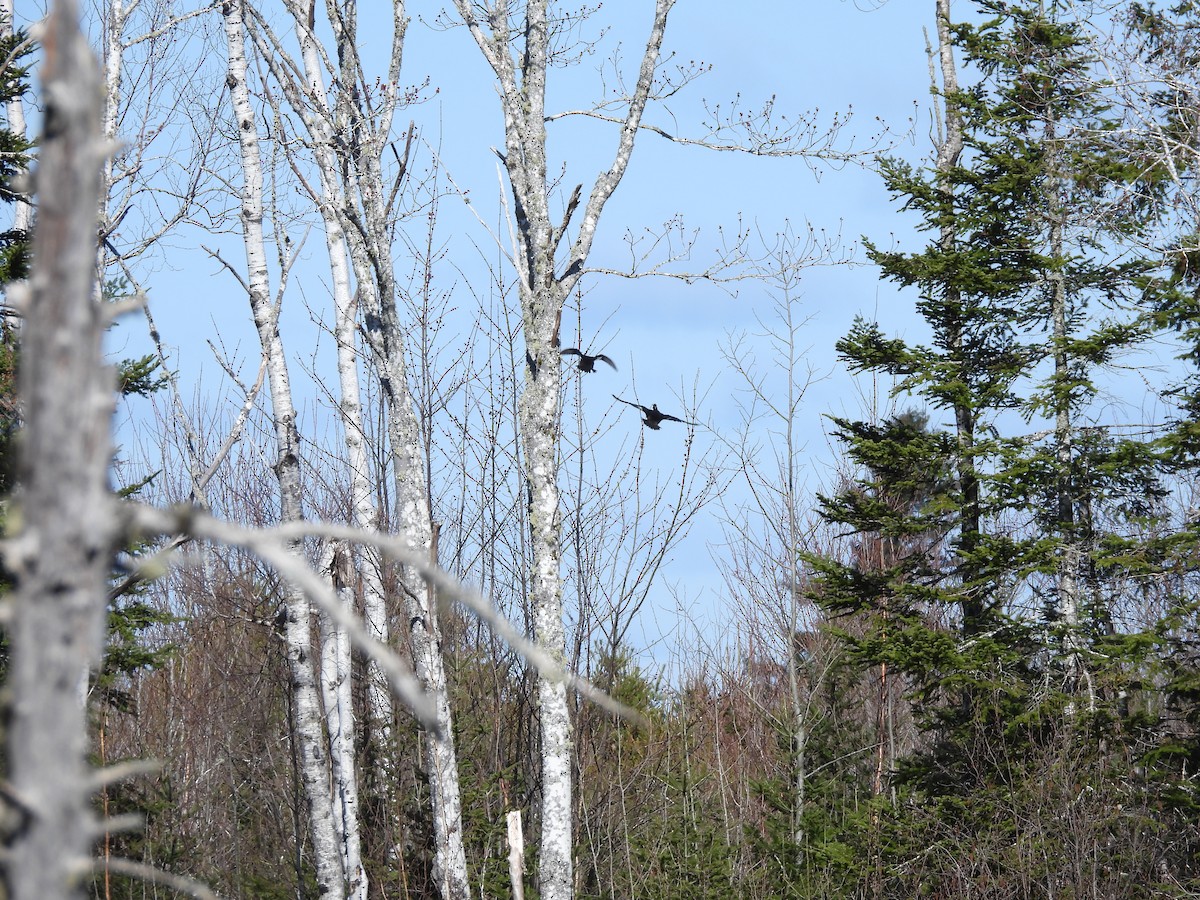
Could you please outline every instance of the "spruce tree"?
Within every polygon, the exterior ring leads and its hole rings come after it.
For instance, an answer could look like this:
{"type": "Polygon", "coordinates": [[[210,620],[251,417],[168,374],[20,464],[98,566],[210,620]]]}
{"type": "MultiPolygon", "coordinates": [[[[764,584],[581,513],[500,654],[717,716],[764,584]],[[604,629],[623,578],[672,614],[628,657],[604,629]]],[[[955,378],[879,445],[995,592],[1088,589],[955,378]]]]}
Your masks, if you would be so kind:
{"type": "Polygon", "coordinates": [[[1175,478],[1182,501],[1170,528],[1160,529],[1154,553],[1127,554],[1145,590],[1146,605],[1159,611],[1151,634],[1131,636],[1146,659],[1147,683],[1159,696],[1130,710],[1139,720],[1141,743],[1134,757],[1147,792],[1159,804],[1166,831],[1184,836],[1171,842],[1170,870],[1189,870],[1193,889],[1200,881],[1195,864],[1200,845],[1189,825],[1178,829],[1176,822],[1193,823],[1200,807],[1191,775],[1200,767],[1200,610],[1196,576],[1200,563],[1200,518],[1196,514],[1196,470],[1200,462],[1200,217],[1197,212],[1196,178],[1200,173],[1200,78],[1195,67],[1200,44],[1200,22],[1196,2],[1182,0],[1165,7],[1130,3],[1126,24],[1128,45],[1137,49],[1130,62],[1140,76],[1141,121],[1151,126],[1133,131],[1130,154],[1159,176],[1152,198],[1158,217],[1158,237],[1167,263],[1167,277],[1146,280],[1143,298],[1147,319],[1175,336],[1181,370],[1163,397],[1170,405],[1165,433],[1159,441],[1164,468],[1175,478]]]}
{"type": "MultiPolygon", "coordinates": [[[[897,784],[913,801],[905,816],[891,814],[889,835],[902,854],[949,836],[978,848],[977,885],[999,876],[1013,843],[1037,842],[1048,883],[1067,877],[1066,836],[1033,831],[1029,808],[1067,801],[1052,794],[1056,779],[1082,764],[1088,782],[1101,780],[1132,737],[1128,691],[1146,676],[1145,639],[1114,622],[1130,600],[1131,576],[1159,555],[1166,489],[1162,447],[1104,417],[1103,392],[1116,360],[1137,352],[1157,326],[1137,305],[1159,280],[1159,259],[1131,252],[1127,239],[1144,229],[1141,207],[1108,203],[1113,185],[1128,186],[1135,175],[1107,139],[1112,130],[1102,82],[1097,82],[1078,4],[980,2],[978,24],[949,26],[944,2],[939,31],[980,78],[970,89],[958,89],[954,67],[943,64],[945,113],[936,163],[926,170],[892,158],[880,162],[886,187],[932,238],[918,253],[866,246],[885,278],[918,292],[917,309],[931,333],[926,345],[887,337],[876,323],[859,320],[837,348],[852,371],[892,375],[898,393],[925,404],[934,428],[917,433],[898,419],[879,424],[834,420],[848,455],[862,473],[856,485],[822,501],[824,516],[858,534],[903,541],[906,549],[881,570],[867,571],[852,560],[813,559],[817,598],[830,612],[875,615],[880,625],[850,646],[862,664],[890,663],[907,677],[926,732],[926,745],[898,767],[897,784]]],[[[1095,835],[1128,826],[1097,817],[1095,835]]],[[[1150,175],[1139,190],[1158,190],[1150,175]]],[[[1134,808],[1147,798],[1122,796],[1134,808]]]]}

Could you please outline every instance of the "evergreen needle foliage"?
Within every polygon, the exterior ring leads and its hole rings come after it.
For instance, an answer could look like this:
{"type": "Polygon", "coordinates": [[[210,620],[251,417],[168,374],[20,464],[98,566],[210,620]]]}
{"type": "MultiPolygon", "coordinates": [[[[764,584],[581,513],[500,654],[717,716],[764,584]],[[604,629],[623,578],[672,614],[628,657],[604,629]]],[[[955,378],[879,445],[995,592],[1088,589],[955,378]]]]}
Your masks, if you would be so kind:
{"type": "MultiPolygon", "coordinates": [[[[1190,879],[1192,842],[1139,859],[1116,850],[1146,827],[1156,831],[1185,810],[1155,814],[1172,790],[1161,781],[1120,777],[1128,764],[1180,746],[1155,710],[1159,665],[1178,656],[1158,642],[1192,614],[1171,600],[1173,625],[1131,620],[1144,577],[1161,578],[1166,562],[1167,476],[1188,467],[1177,450],[1192,432],[1186,414],[1176,432],[1160,441],[1123,428],[1105,415],[1101,397],[1114,362],[1136,356],[1166,321],[1186,333],[1191,312],[1155,253],[1130,253],[1129,236],[1146,233],[1149,202],[1120,205],[1134,175],[1124,147],[1105,139],[1116,131],[1080,18],[1088,4],[979,2],[980,20],[952,28],[954,48],[979,79],[971,88],[943,95],[948,120],[960,116],[964,150],[949,164],[929,171],[892,158],[880,161],[885,187],[931,239],[915,253],[867,246],[884,277],[917,292],[916,306],[932,334],[928,345],[890,338],[874,322],[858,321],[837,348],[851,370],[892,376],[899,395],[920,410],[878,422],[833,421],[859,476],[834,496],[821,498],[823,515],[853,536],[859,551],[850,557],[812,556],[813,590],[864,671],[887,665],[904,675],[923,737],[891,772],[897,802],[880,804],[864,846],[878,863],[858,878],[886,895],[1007,896],[1018,882],[1056,894],[1158,879],[1162,866],[1190,879]],[[1086,800],[1096,814],[1076,829],[1073,808],[1086,800]],[[1147,296],[1156,297],[1157,317],[1145,315],[1147,296]]],[[[1136,190],[1145,202],[1163,190],[1159,172],[1141,170],[1136,190]]],[[[1193,565],[1176,554],[1176,570],[1193,565]]]]}

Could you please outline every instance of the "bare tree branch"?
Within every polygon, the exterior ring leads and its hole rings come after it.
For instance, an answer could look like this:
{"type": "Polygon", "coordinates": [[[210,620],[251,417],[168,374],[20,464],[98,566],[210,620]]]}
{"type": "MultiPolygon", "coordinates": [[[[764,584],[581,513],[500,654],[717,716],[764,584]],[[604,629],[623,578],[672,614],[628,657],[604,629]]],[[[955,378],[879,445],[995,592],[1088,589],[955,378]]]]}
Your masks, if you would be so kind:
{"type": "Polygon", "coordinates": [[[219,896],[202,883],[137,861],[120,857],[106,857],[92,861],[92,870],[96,875],[108,872],[130,876],[152,884],[160,885],[199,900],[220,900],[219,896]]]}
{"type": "MultiPolygon", "coordinates": [[[[247,528],[217,519],[194,507],[176,507],[166,510],[134,503],[124,505],[129,537],[147,538],[157,534],[187,534],[198,540],[209,540],[251,550],[300,587],[320,608],[349,630],[358,648],[384,667],[398,696],[408,705],[410,698],[415,698],[410,708],[426,728],[435,726],[428,700],[419,690],[403,662],[366,633],[358,619],[347,613],[325,580],[300,559],[285,552],[286,545],[310,536],[370,545],[393,560],[413,568],[432,583],[443,602],[457,602],[469,610],[531,663],[545,677],[579,691],[580,695],[610,711],[634,721],[640,720],[640,713],[617,702],[583,678],[573,674],[506,620],[485,597],[466,587],[421,554],[413,552],[403,538],[336,524],[302,521],[284,523],[270,529],[247,528]]],[[[172,560],[171,553],[158,553],[141,562],[147,576],[157,577],[172,560]]]]}

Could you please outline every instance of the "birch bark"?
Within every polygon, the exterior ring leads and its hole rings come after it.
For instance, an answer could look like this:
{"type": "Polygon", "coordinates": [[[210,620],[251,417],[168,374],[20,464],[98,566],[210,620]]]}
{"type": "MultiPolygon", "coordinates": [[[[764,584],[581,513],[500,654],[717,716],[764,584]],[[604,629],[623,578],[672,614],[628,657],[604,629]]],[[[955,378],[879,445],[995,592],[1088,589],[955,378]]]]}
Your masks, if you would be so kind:
{"type": "MultiPolygon", "coordinates": [[[[622,120],[612,165],[595,180],[562,274],[556,273],[555,256],[568,224],[556,231],[550,220],[550,184],[547,179],[546,83],[552,34],[548,0],[532,0],[524,5],[524,27],[518,35],[508,30],[512,11],[507,0],[498,0],[489,7],[486,21],[480,21],[470,0],[455,0],[456,9],[497,78],[504,120],[505,151],[502,156],[512,193],[515,218],[513,256],[522,311],[527,365],[518,414],[528,491],[532,562],[530,596],[536,643],[563,666],[566,660],[561,578],[562,544],[559,489],[559,407],[563,381],[557,348],[563,302],[582,274],[603,208],[624,176],[650,93],[673,0],[657,0],[635,87],[622,120]]],[[[539,893],[546,900],[564,900],[573,894],[571,757],[572,727],[565,683],[539,678],[538,695],[541,742],[541,837],[539,849],[539,893]]],[[[575,205],[568,203],[568,219],[575,205]]]]}
{"type": "MultiPolygon", "coordinates": [[[[420,429],[408,384],[396,299],[396,285],[392,265],[382,175],[376,154],[373,159],[363,159],[359,184],[364,222],[363,239],[350,245],[361,296],[368,311],[366,330],[386,402],[387,427],[395,487],[395,523],[409,549],[437,562],[420,429]]],[[[415,568],[401,566],[402,600],[410,627],[409,641],[415,673],[435,706],[438,729],[422,731],[435,834],[435,877],[444,900],[466,900],[470,895],[461,820],[461,796],[449,698],[441,646],[442,638],[434,589],[415,568]]]]}
{"type": "MultiPolygon", "coordinates": [[[[333,55],[320,53],[314,30],[315,7],[287,0],[302,50],[304,88],[298,92],[286,66],[271,67],[304,122],[315,149],[322,192],[320,200],[332,260],[344,261],[347,248],[365,323],[364,330],[383,391],[395,486],[395,525],[411,550],[433,557],[433,531],[420,431],[407,378],[392,261],[391,230],[381,157],[392,136],[393,113],[400,100],[399,79],[407,20],[403,2],[393,2],[393,40],[387,80],[367,88],[359,85],[364,69],[358,55],[355,2],[327,2],[326,9],[339,60],[338,87],[331,95],[323,86],[323,64],[333,55]],[[373,112],[362,100],[374,90],[382,100],[373,112]]],[[[467,898],[470,894],[461,824],[461,795],[445,671],[441,653],[441,632],[431,587],[414,568],[401,567],[402,598],[410,628],[410,646],[415,674],[435,706],[438,729],[422,732],[435,833],[435,876],[442,898],[467,898]]],[[[354,304],[348,290],[338,300],[339,370],[343,375],[343,412],[347,397],[358,397],[354,354],[354,304]]],[[[386,614],[381,587],[376,595],[368,589],[367,617],[381,639],[386,638],[386,614]]],[[[391,715],[390,697],[382,698],[376,687],[372,705],[385,742],[391,715]]],[[[366,517],[369,486],[361,482],[356,493],[356,514],[366,517]]],[[[361,422],[347,422],[347,432],[361,433],[361,422]]],[[[391,752],[388,741],[378,753],[382,760],[391,752]]]]}
{"type": "MultiPolygon", "coordinates": [[[[393,269],[388,205],[381,159],[392,136],[392,117],[400,99],[400,73],[407,22],[403,0],[393,2],[393,41],[383,102],[375,116],[362,104],[366,91],[340,93],[341,120],[358,139],[347,168],[351,193],[357,195],[360,222],[350,231],[351,258],[365,311],[366,335],[383,388],[395,487],[395,526],[411,549],[437,562],[420,429],[409,387],[403,351],[401,326],[396,304],[397,285],[393,269]]],[[[416,676],[434,704],[438,729],[422,731],[430,792],[435,844],[435,879],[444,900],[466,900],[470,895],[462,830],[460,785],[434,589],[417,571],[407,566],[401,568],[402,597],[410,627],[409,642],[416,676]]],[[[355,2],[341,4],[328,0],[326,5],[340,53],[342,85],[354,84],[354,76],[363,69],[358,58],[355,2]]]]}
{"type": "MultiPolygon", "coordinates": [[[[336,135],[347,131],[346,123],[335,121],[322,76],[322,66],[317,41],[308,20],[308,12],[289,0],[287,7],[293,18],[300,47],[305,81],[302,95],[280,67],[274,68],[295,108],[300,112],[311,138],[319,176],[320,196],[316,198],[325,230],[335,314],[335,334],[340,395],[339,400],[350,478],[352,516],[355,526],[370,530],[377,528],[380,516],[372,498],[375,493],[364,437],[357,330],[357,307],[344,224],[347,197],[341,181],[336,135]]],[[[365,621],[372,636],[388,644],[389,631],[380,556],[370,548],[363,548],[364,562],[360,569],[363,581],[365,621]]],[[[376,746],[376,759],[387,760],[394,706],[386,678],[376,664],[369,667],[367,696],[372,738],[376,746]]]]}
{"type": "MultiPolygon", "coordinates": [[[[300,111],[310,133],[319,175],[320,194],[315,198],[324,226],[334,308],[334,333],[339,384],[339,404],[350,484],[352,523],[362,529],[374,529],[380,519],[372,499],[374,493],[364,439],[356,330],[356,306],[341,214],[346,202],[338,177],[338,167],[315,37],[296,3],[287,4],[295,20],[306,79],[302,88],[289,79],[278,64],[278,42],[263,48],[293,105],[300,111]]],[[[325,706],[330,736],[335,818],[343,850],[343,859],[351,897],[366,897],[368,879],[362,864],[354,719],[349,688],[349,639],[344,629],[322,617],[321,643],[323,656],[322,673],[335,679],[339,689],[326,691],[325,706]]],[[[390,753],[391,693],[379,665],[369,660],[367,692],[369,759],[386,769],[390,753]]],[[[371,547],[358,549],[367,633],[385,645],[389,641],[380,556],[371,547]]],[[[342,547],[331,575],[344,583],[338,592],[350,610],[354,607],[348,569],[353,568],[355,549],[342,547]]],[[[387,776],[376,780],[387,784],[387,776]]]]}
{"type": "Polygon", "coordinates": [[[116,541],[115,504],[106,487],[111,451],[112,377],[102,363],[103,310],[94,300],[96,231],[105,145],[101,138],[99,69],[78,26],[79,12],[73,1],[57,0],[42,28],[44,119],[38,170],[40,219],[34,238],[32,274],[23,335],[19,387],[25,419],[18,471],[21,531],[8,548],[6,561],[15,579],[8,686],[12,699],[9,733],[10,795],[20,803],[6,851],[9,895],[16,900],[83,897],[82,877],[90,868],[90,847],[100,832],[89,801],[97,783],[87,770],[88,733],[78,683],[100,661],[105,638],[106,580],[116,541]]]}
{"type": "MultiPolygon", "coordinates": [[[[356,774],[355,731],[351,675],[351,642],[348,633],[327,615],[320,615],[321,683],[330,748],[331,770],[335,809],[335,823],[341,843],[342,861],[347,879],[346,900],[366,900],[368,881],[362,858],[359,824],[359,799],[356,774]]],[[[353,580],[353,559],[349,545],[338,542],[327,544],[320,569],[329,576],[335,594],[350,614],[354,615],[353,580]]]]}
{"type": "MultiPolygon", "coordinates": [[[[9,130],[20,137],[28,135],[22,97],[15,97],[6,102],[6,110],[9,130]]],[[[33,223],[33,206],[25,200],[18,198],[14,203],[14,217],[13,228],[27,233],[31,231],[33,223]]],[[[0,0],[0,38],[9,38],[13,36],[15,27],[15,13],[13,0],[0,0]]]]}
{"type": "MultiPolygon", "coordinates": [[[[247,265],[246,283],[253,316],[267,364],[273,419],[279,455],[275,468],[281,499],[281,522],[293,522],[302,519],[299,439],[286,360],[278,327],[277,310],[271,303],[264,231],[263,177],[255,118],[248,85],[242,0],[224,0],[221,7],[228,47],[228,82],[240,145],[244,181],[241,210],[247,265]]],[[[307,800],[319,897],[330,898],[345,896],[345,877],[330,788],[330,768],[322,732],[321,705],[311,655],[310,606],[304,594],[292,586],[285,597],[285,634],[300,758],[300,770],[307,800]]],[[[292,551],[299,554],[299,543],[292,544],[292,551]]]]}

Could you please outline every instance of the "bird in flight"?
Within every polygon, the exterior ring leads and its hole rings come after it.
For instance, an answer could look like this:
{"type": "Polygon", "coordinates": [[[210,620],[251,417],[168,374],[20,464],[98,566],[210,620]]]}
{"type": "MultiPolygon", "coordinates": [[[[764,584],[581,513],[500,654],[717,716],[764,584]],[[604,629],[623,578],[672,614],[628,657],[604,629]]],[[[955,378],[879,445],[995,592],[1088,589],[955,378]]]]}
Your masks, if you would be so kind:
{"type": "Polygon", "coordinates": [[[688,421],[660,411],[655,403],[651,408],[613,395],[614,399],[640,410],[643,414],[643,424],[653,430],[659,430],[662,421],[673,421],[697,427],[698,423],[688,421]]]}
{"type": "Polygon", "coordinates": [[[602,361],[608,364],[615,370],[617,370],[615,363],[607,356],[603,354],[589,355],[576,348],[568,348],[560,351],[561,356],[573,355],[579,357],[577,367],[581,372],[590,373],[595,370],[595,365],[597,361],[602,361]]]}

